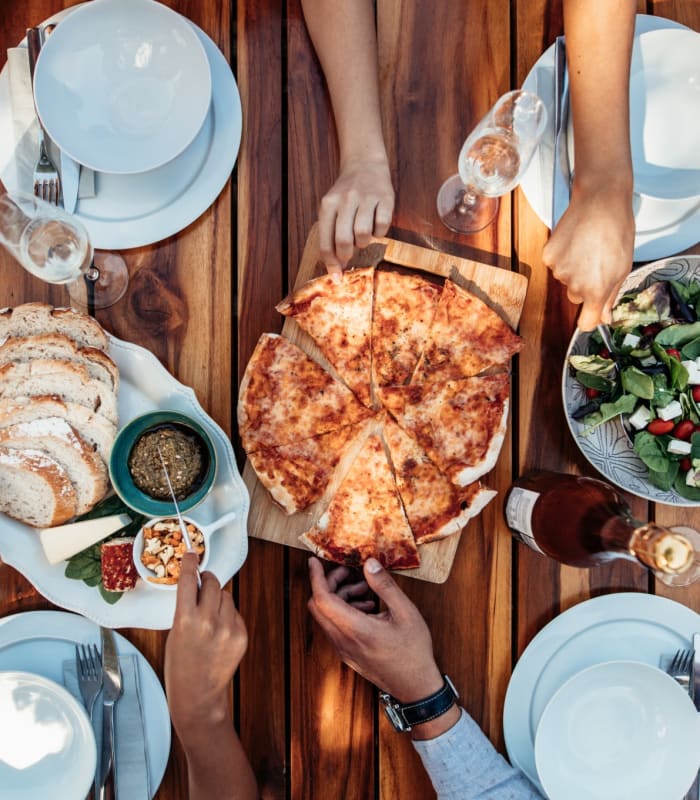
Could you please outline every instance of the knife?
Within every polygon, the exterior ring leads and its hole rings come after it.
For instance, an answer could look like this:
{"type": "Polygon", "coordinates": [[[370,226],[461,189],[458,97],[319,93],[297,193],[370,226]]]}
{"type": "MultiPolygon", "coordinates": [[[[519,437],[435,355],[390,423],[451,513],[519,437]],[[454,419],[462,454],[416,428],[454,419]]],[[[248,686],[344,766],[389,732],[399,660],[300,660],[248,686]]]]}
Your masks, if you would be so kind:
{"type": "Polygon", "coordinates": [[[114,707],[122,693],[122,680],[118,654],[112,629],[101,627],[103,690],[103,709],[102,742],[100,759],[99,784],[95,786],[95,797],[104,800],[107,781],[111,771],[113,775],[114,796],[117,797],[117,786],[114,777],[115,755],[114,707]]]}
{"type": "Polygon", "coordinates": [[[569,112],[569,83],[566,62],[566,51],[565,40],[563,36],[558,36],[555,41],[554,88],[554,160],[552,206],[552,231],[568,207],[570,197],[571,173],[567,145],[567,135],[569,112]]]}

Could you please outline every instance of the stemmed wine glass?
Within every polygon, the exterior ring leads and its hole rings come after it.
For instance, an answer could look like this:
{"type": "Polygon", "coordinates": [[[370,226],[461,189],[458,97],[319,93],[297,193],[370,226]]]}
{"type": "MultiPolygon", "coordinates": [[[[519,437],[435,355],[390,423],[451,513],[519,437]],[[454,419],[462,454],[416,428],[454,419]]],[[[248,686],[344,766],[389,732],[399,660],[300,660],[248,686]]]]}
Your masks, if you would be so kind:
{"type": "Polygon", "coordinates": [[[128,272],[124,260],[116,254],[94,252],[87,230],[77,218],[58,207],[29,194],[17,193],[0,195],[0,242],[28,272],[43,280],[55,284],[66,284],[72,303],[89,310],[105,308],[115,303],[123,296],[128,284],[128,272]]]}
{"type": "Polygon", "coordinates": [[[543,102],[537,95],[517,89],[503,95],[468,136],[459,154],[458,163],[459,173],[448,178],[440,188],[437,199],[437,207],[440,218],[447,227],[458,233],[472,233],[482,229],[492,222],[498,211],[500,197],[515,188],[527,168],[546,127],[547,113],[543,102]]]}

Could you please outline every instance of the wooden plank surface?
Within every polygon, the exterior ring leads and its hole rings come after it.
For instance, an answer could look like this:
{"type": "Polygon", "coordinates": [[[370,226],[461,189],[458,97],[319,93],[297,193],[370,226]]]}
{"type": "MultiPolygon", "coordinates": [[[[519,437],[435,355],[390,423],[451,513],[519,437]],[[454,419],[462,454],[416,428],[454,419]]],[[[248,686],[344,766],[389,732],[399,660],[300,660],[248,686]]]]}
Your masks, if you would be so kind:
{"type": "MultiPolygon", "coordinates": [[[[525,298],[527,282],[523,276],[469,260],[385,238],[374,240],[368,251],[378,248],[376,259],[382,258],[377,265],[384,270],[399,266],[420,272],[426,276],[449,277],[479,297],[508,321],[511,326],[517,326],[525,298]]],[[[302,512],[288,516],[272,499],[269,493],[259,482],[249,460],[244,471],[244,479],[251,495],[251,507],[248,520],[248,535],[285,545],[305,549],[298,537],[316,523],[324,509],[323,502],[316,503],[302,512]]],[[[403,571],[403,576],[441,583],[448,577],[459,542],[460,533],[419,547],[421,563],[419,568],[403,571]]],[[[308,238],[294,288],[295,291],[313,278],[326,273],[319,256],[318,229],[315,225],[308,238]]],[[[282,330],[283,335],[328,369],[328,364],[313,341],[292,318],[286,318],[282,330]]],[[[365,264],[361,255],[357,265],[365,264]]]]}

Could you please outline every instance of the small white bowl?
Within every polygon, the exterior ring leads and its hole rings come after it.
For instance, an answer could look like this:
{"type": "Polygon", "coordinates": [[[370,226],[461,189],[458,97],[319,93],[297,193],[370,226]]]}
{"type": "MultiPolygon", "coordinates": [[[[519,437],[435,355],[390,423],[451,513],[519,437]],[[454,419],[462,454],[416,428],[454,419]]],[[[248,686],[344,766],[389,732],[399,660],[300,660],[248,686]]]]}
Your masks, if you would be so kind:
{"type": "Polygon", "coordinates": [[[549,701],[540,719],[535,736],[535,758],[538,776],[547,796],[552,800],[659,800],[663,798],[680,798],[690,786],[700,765],[700,717],[687,691],[665,672],[650,665],[636,662],[614,661],[594,665],[576,674],[562,685],[549,701]]]}
{"type": "MultiPolygon", "coordinates": [[[[200,559],[199,566],[200,571],[204,571],[209,561],[211,550],[211,540],[212,534],[236,517],[238,512],[232,512],[223,515],[208,525],[202,525],[190,517],[183,515],[183,520],[199,529],[203,535],[204,541],[204,551],[200,559]]],[[[156,582],[156,574],[142,563],[141,556],[144,548],[143,526],[134,540],[133,549],[133,558],[136,569],[140,577],[145,581],[147,585],[156,589],[172,591],[177,589],[177,583],[168,584],[156,582]]],[[[162,517],[150,519],[144,526],[149,528],[165,520],[176,520],[175,514],[162,517]]]]}
{"type": "Polygon", "coordinates": [[[57,26],[41,50],[34,77],[35,100],[40,119],[55,143],[76,161],[95,170],[108,173],[139,173],[157,168],[179,155],[192,141],[203,125],[211,101],[211,75],[208,58],[199,37],[186,19],[155,0],[94,0],[78,8],[57,26]]]}

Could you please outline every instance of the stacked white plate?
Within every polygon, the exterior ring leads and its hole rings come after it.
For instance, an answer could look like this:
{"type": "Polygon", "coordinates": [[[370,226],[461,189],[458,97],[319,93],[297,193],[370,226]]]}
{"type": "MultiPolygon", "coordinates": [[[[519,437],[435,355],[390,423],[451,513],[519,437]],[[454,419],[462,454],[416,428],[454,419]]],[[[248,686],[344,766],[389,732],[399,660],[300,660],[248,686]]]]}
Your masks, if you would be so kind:
{"type": "MultiPolygon", "coordinates": [[[[700,109],[700,62],[697,57],[700,46],[700,34],[666,18],[646,15],[637,15],[630,79],[630,127],[635,186],[634,203],[636,231],[634,261],[650,261],[675,254],[698,242],[700,238],[700,149],[696,123],[700,109]]],[[[552,45],[538,60],[524,81],[523,88],[539,94],[549,110],[548,129],[521,183],[524,193],[538,217],[551,228],[551,206],[552,190],[554,125],[554,49],[552,45]]],[[[568,139],[571,164],[574,164],[573,135],[570,126],[568,139]]]]}
{"type": "MultiPolygon", "coordinates": [[[[45,122],[57,140],[74,159],[95,168],[95,196],[80,196],[74,213],[87,228],[94,246],[99,249],[124,249],[153,243],[184,229],[212,204],[230,178],[238,153],[242,127],[240,95],[228,62],[211,38],[193,23],[152,0],[94,0],[65,10],[41,23],[58,25],[42,49],[35,77],[38,104],[45,122]],[[85,29],[115,12],[125,19],[121,51],[99,53],[99,48],[80,46],[80,42],[95,42],[85,29]],[[87,84],[84,76],[97,73],[90,65],[127,58],[131,61],[131,75],[148,72],[135,83],[107,73],[87,84]],[[131,32],[136,12],[142,24],[160,32],[161,43],[168,56],[159,61],[144,35],[135,48],[131,32]],[[101,86],[110,81],[119,89],[96,115],[101,86]],[[54,83],[58,75],[62,77],[61,105],[51,103],[58,91],[54,83]],[[71,111],[71,92],[75,94],[71,111]]],[[[9,191],[32,191],[32,162],[14,157],[18,147],[38,154],[36,121],[26,130],[17,130],[10,95],[10,76],[7,64],[0,74],[0,177],[9,191]]],[[[119,40],[113,25],[107,34],[119,40]]]]}

